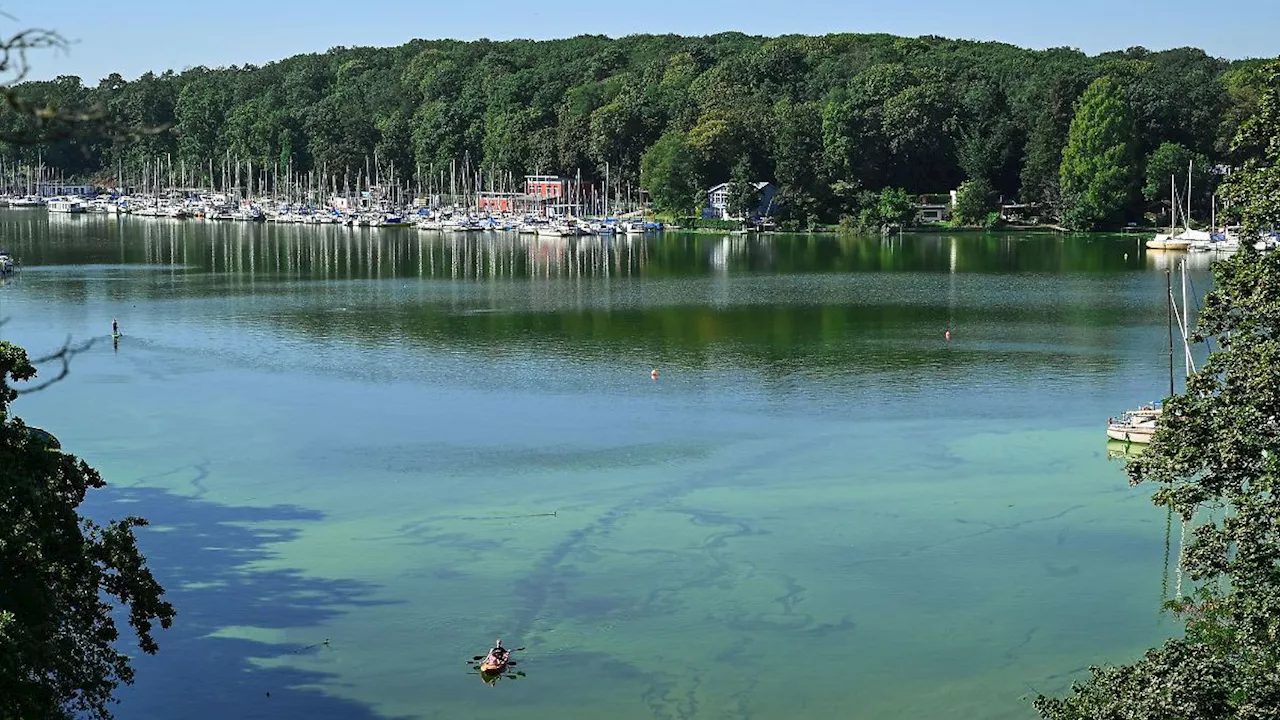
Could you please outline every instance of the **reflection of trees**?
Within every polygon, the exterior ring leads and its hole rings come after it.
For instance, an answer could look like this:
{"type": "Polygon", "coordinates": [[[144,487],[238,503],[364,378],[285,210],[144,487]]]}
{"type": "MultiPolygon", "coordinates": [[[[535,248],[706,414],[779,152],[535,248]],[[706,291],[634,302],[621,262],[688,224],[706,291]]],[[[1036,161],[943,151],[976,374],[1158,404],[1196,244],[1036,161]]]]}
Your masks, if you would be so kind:
{"type": "Polygon", "coordinates": [[[1126,239],[988,234],[868,237],[821,235],[716,236],[670,233],[657,238],[551,238],[503,233],[430,233],[414,230],[157,220],[83,218],[78,232],[48,232],[49,225],[27,224],[15,235],[34,264],[100,262],[168,265],[175,281],[101,283],[78,273],[66,273],[40,290],[79,301],[95,293],[158,298],[324,292],[344,313],[317,313],[310,302],[241,320],[281,323],[316,337],[349,337],[392,343],[406,338],[427,346],[563,352],[611,360],[631,348],[651,359],[701,365],[801,365],[852,370],[920,366],[972,367],[1000,354],[1000,362],[1042,364],[1064,332],[1076,347],[1097,348],[1099,356],[1109,356],[1119,328],[1163,318],[1163,279],[1143,305],[1102,290],[1113,285],[1093,275],[1143,269],[1145,262],[1126,239]],[[409,304],[387,294],[383,285],[309,285],[305,282],[393,278],[456,281],[446,296],[430,292],[409,304]],[[981,325],[987,348],[967,351],[963,344],[944,347],[939,340],[950,325],[964,341],[981,325]],[[576,280],[612,281],[587,289],[576,280]],[[484,284],[480,294],[462,282],[484,284]],[[983,275],[1007,275],[995,282],[983,275]]]}
{"type": "Polygon", "coordinates": [[[1141,250],[1127,237],[996,234],[875,236],[796,235],[726,236],[668,233],[658,237],[562,238],[489,232],[430,233],[409,229],[379,229],[268,223],[256,224],[97,216],[51,217],[39,211],[8,211],[0,221],[6,238],[28,265],[102,263],[183,265],[214,273],[330,280],[393,278],[492,280],[501,278],[616,277],[667,277],[751,273],[914,272],[937,273],[1113,272],[1143,268],[1141,250]]]}
{"type": "MultiPolygon", "coordinates": [[[[560,304],[539,297],[537,309],[502,307],[484,312],[470,312],[466,307],[404,306],[391,311],[377,303],[339,313],[317,313],[305,309],[274,318],[285,326],[311,336],[359,339],[378,346],[406,342],[440,349],[462,347],[481,352],[518,352],[563,354],[591,361],[614,362],[634,351],[649,360],[689,367],[736,367],[790,371],[821,368],[841,374],[923,367],[945,375],[992,365],[1033,367],[1079,363],[1079,358],[1060,355],[1059,344],[1046,338],[1045,326],[1069,327],[1074,343],[1095,350],[1094,365],[1109,363],[1118,328],[1132,320],[1111,308],[1095,311],[1043,306],[975,309],[970,295],[957,311],[959,326],[985,324],[984,336],[994,347],[947,346],[940,337],[949,317],[946,304],[793,304],[771,303],[727,305],[677,304],[640,307],[600,307],[600,303],[573,306],[568,291],[559,295],[560,304]]],[[[945,285],[938,284],[939,298],[945,298],[945,285]]]]}

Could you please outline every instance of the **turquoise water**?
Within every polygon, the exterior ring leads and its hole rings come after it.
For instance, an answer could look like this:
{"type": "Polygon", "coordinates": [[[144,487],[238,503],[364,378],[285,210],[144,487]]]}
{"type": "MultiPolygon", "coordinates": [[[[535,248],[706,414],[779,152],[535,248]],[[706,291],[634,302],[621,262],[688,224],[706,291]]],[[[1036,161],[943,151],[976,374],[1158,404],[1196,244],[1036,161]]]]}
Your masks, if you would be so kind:
{"type": "MultiPolygon", "coordinates": [[[[14,408],[100,469],[112,486],[88,504],[94,515],[150,517],[143,546],[180,615],[157,657],[138,660],[138,684],[121,692],[120,718],[456,718],[519,710],[523,718],[786,718],[816,712],[847,718],[1031,718],[1034,692],[1060,692],[1091,663],[1128,660],[1173,631],[1158,609],[1165,587],[1165,517],[1107,456],[1102,421],[1167,389],[1166,258],[1142,253],[1137,239],[993,235],[876,238],[679,236],[546,242],[533,237],[77,217],[13,210],[0,216],[0,232],[27,268],[0,289],[0,336],[39,352],[107,332],[115,316],[124,335],[78,356],[68,379],[14,408]],[[499,635],[516,648],[524,677],[487,686],[464,663],[499,635]]],[[[1208,285],[1202,263],[1190,272],[1194,292],[1208,285]]]]}

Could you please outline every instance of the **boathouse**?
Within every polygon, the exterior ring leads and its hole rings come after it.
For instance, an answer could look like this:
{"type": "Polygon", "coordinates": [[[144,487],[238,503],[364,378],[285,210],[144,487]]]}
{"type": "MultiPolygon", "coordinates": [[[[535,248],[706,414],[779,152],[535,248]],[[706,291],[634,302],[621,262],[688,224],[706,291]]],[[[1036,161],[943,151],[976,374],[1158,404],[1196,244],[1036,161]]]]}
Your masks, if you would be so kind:
{"type": "Polygon", "coordinates": [[[41,197],[62,197],[67,196],[92,197],[97,195],[97,190],[91,185],[56,183],[41,183],[36,187],[37,194],[41,197]]]}
{"type": "Polygon", "coordinates": [[[955,200],[956,191],[952,190],[949,194],[928,194],[916,196],[917,223],[940,223],[949,220],[955,200]]]}
{"type": "Polygon", "coordinates": [[[525,176],[526,194],[545,200],[558,200],[567,196],[570,180],[558,176],[538,175],[525,176]]]}
{"type": "Polygon", "coordinates": [[[518,193],[492,192],[482,192],[477,195],[477,210],[490,213],[520,213],[529,212],[536,204],[536,199],[531,196],[518,193]]]}

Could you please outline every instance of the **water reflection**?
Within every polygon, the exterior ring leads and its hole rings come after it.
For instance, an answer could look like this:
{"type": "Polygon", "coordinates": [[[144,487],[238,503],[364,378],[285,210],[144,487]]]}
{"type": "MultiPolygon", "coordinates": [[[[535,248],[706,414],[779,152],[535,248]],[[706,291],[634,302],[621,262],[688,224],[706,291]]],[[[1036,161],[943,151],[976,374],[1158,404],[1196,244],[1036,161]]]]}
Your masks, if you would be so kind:
{"type": "Polygon", "coordinates": [[[1149,447],[1145,444],[1141,443],[1126,442],[1121,440],[1107,440],[1106,450],[1108,459],[1122,460],[1126,462],[1141,455],[1149,447]]]}
{"type": "Polygon", "coordinates": [[[1195,252],[1156,250],[1151,250],[1146,253],[1147,264],[1150,269],[1179,271],[1184,261],[1188,270],[1204,271],[1210,269],[1213,262],[1223,259],[1228,255],[1215,252],[1195,252]]]}
{"type": "Polygon", "coordinates": [[[1129,239],[1007,234],[863,236],[841,235],[782,235],[723,236],[670,233],[660,236],[552,238],[497,232],[440,233],[405,229],[354,228],[289,224],[263,224],[101,216],[50,216],[38,211],[0,214],[0,228],[28,266],[93,262],[108,264],[156,264],[247,276],[284,275],[292,278],[325,280],[403,278],[489,280],[508,278],[588,278],[728,275],[759,272],[810,273],[907,271],[946,273],[987,272],[1111,272],[1142,269],[1164,261],[1154,253],[1144,256],[1129,239]]]}

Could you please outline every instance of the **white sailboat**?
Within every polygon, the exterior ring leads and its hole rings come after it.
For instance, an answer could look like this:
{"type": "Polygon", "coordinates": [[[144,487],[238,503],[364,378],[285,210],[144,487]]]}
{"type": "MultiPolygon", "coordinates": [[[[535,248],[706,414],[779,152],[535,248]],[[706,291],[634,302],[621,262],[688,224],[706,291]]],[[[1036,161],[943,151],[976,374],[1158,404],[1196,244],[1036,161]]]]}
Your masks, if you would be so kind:
{"type": "MultiPolygon", "coordinates": [[[[1163,410],[1161,402],[1155,402],[1125,412],[1118,418],[1108,418],[1107,438],[1128,443],[1146,444],[1150,442],[1155,432],[1163,410]]],[[[1169,395],[1173,396],[1175,392],[1174,379],[1174,347],[1173,328],[1176,324],[1182,338],[1185,371],[1187,378],[1196,371],[1189,340],[1189,322],[1188,318],[1186,260],[1181,261],[1182,306],[1180,310],[1174,301],[1171,274],[1167,274],[1167,301],[1170,318],[1169,351],[1169,395]]]]}
{"type": "Polygon", "coordinates": [[[1146,248],[1157,250],[1188,251],[1194,242],[1209,242],[1212,238],[1211,234],[1205,231],[1192,230],[1189,226],[1191,194],[1191,178],[1193,165],[1189,164],[1188,168],[1186,201],[1188,206],[1182,211],[1184,227],[1181,231],[1176,228],[1178,211],[1181,209],[1177,200],[1176,184],[1171,176],[1171,212],[1169,233],[1159,233],[1146,243],[1146,248]]]}

